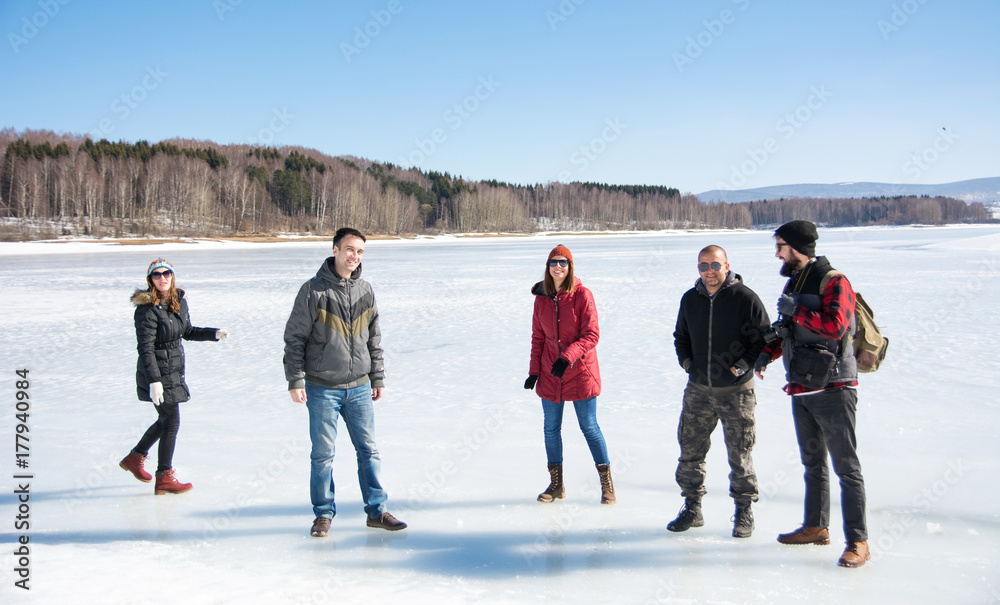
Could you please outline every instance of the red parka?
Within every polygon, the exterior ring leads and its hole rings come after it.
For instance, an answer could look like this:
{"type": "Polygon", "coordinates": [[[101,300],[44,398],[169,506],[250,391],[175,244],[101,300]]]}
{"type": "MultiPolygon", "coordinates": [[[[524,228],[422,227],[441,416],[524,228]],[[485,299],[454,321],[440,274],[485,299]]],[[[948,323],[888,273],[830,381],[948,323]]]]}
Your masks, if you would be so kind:
{"type": "Polygon", "coordinates": [[[556,297],[546,295],[541,281],[532,288],[532,293],[536,295],[533,315],[531,352],[529,374],[539,376],[535,390],[539,397],[555,402],[574,401],[597,397],[602,390],[596,348],[599,338],[598,315],[592,294],[577,277],[573,293],[560,292],[556,297]],[[556,378],[550,371],[554,362],[561,357],[570,362],[562,378],[556,378]]]}

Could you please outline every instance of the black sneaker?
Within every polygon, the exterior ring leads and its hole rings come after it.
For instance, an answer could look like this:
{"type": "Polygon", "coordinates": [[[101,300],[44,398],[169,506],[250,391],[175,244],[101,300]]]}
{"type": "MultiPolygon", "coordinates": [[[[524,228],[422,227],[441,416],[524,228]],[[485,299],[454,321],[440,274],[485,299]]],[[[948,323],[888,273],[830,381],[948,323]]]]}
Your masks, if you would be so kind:
{"type": "Polygon", "coordinates": [[[754,520],[750,504],[743,505],[737,504],[735,514],[733,518],[734,526],[732,536],[736,538],[747,538],[751,536],[754,528],[754,520]]]}
{"type": "Polygon", "coordinates": [[[406,528],[407,524],[396,519],[392,514],[386,512],[377,517],[368,517],[366,523],[368,527],[385,529],[391,531],[398,531],[406,528]]]}
{"type": "Polygon", "coordinates": [[[692,527],[702,527],[704,523],[700,504],[686,502],[680,511],[677,517],[667,525],[667,529],[674,532],[680,532],[685,531],[692,527]]]}
{"type": "Polygon", "coordinates": [[[328,535],[331,524],[331,519],[326,517],[317,517],[313,522],[310,533],[314,537],[324,537],[328,535]]]}

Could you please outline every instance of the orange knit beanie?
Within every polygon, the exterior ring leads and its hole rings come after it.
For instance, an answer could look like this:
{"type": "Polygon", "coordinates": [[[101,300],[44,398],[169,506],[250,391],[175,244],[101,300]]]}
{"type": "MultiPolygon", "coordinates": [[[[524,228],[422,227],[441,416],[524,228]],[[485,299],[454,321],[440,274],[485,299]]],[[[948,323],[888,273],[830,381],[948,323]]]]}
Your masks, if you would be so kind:
{"type": "Polygon", "coordinates": [[[560,244],[553,248],[548,257],[549,260],[556,256],[563,256],[569,260],[570,264],[573,264],[573,259],[572,254],[569,249],[564,246],[560,244]]]}

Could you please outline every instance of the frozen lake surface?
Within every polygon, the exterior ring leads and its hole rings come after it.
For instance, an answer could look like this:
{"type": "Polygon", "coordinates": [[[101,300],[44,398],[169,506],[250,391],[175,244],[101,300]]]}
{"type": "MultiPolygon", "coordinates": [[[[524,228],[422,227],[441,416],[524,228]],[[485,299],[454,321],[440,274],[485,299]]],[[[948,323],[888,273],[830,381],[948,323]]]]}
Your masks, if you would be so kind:
{"type": "Polygon", "coordinates": [[[777,366],[757,388],[757,443],[753,456],[762,490],[752,539],[733,540],[725,454],[719,431],[709,458],[704,527],[673,535],[664,528],[682,504],[673,476],[678,455],[676,430],[685,375],[676,362],[671,337],[680,295],[694,283],[697,251],[709,243],[726,247],[732,265],[772,311],[782,283],[769,232],[711,232],[369,242],[363,267],[380,306],[387,372],[385,397],[376,404],[377,434],[390,510],[410,526],[395,534],[365,527],[352,446],[342,430],[335,467],[339,509],[328,538],[312,539],[306,407],[290,402],[282,373],[282,332],[295,293],[329,253],[330,243],[113,246],[90,244],[0,244],[0,445],[0,603],[520,603],[532,601],[579,603],[1000,603],[1000,453],[992,430],[1000,425],[1000,332],[996,309],[1000,271],[1000,226],[822,230],[818,247],[870,302],[891,345],[884,368],[861,378],[858,418],[859,449],[866,479],[872,562],[857,571],[835,566],[843,547],[838,488],[833,487],[832,546],[782,547],[774,538],[801,523],[803,487],[789,404],[777,366]],[[541,277],[547,252],[558,242],[571,247],[578,277],[596,294],[601,326],[599,353],[603,384],[597,412],[611,455],[618,505],[600,506],[598,476],[571,413],[564,422],[567,498],[549,506],[534,501],[547,484],[539,400],[521,387],[527,372],[533,283],[541,277]],[[228,328],[229,341],[185,344],[191,401],[184,404],[174,466],[195,488],[185,495],[158,497],[116,465],[155,417],[152,406],[134,398],[135,339],[129,298],[150,261],[162,254],[173,263],[189,298],[194,325],[228,328]],[[30,468],[15,469],[15,369],[30,369],[30,468]],[[18,472],[30,478],[30,529],[16,529],[18,472]],[[30,592],[17,588],[17,538],[30,536],[30,592]]]}

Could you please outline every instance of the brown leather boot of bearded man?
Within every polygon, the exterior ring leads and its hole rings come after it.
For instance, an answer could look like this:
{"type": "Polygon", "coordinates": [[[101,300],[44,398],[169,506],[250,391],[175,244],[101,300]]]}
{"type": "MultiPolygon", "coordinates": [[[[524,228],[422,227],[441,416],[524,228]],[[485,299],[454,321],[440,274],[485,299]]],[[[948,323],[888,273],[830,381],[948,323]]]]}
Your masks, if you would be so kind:
{"type": "Polygon", "coordinates": [[[777,539],[781,544],[796,545],[804,545],[808,544],[823,545],[830,545],[830,538],[828,529],[824,527],[817,527],[803,526],[795,531],[779,535],[777,539]]]}
{"type": "Polygon", "coordinates": [[[846,549],[838,561],[839,566],[851,568],[856,568],[865,564],[871,557],[867,541],[848,541],[846,549]]]}

